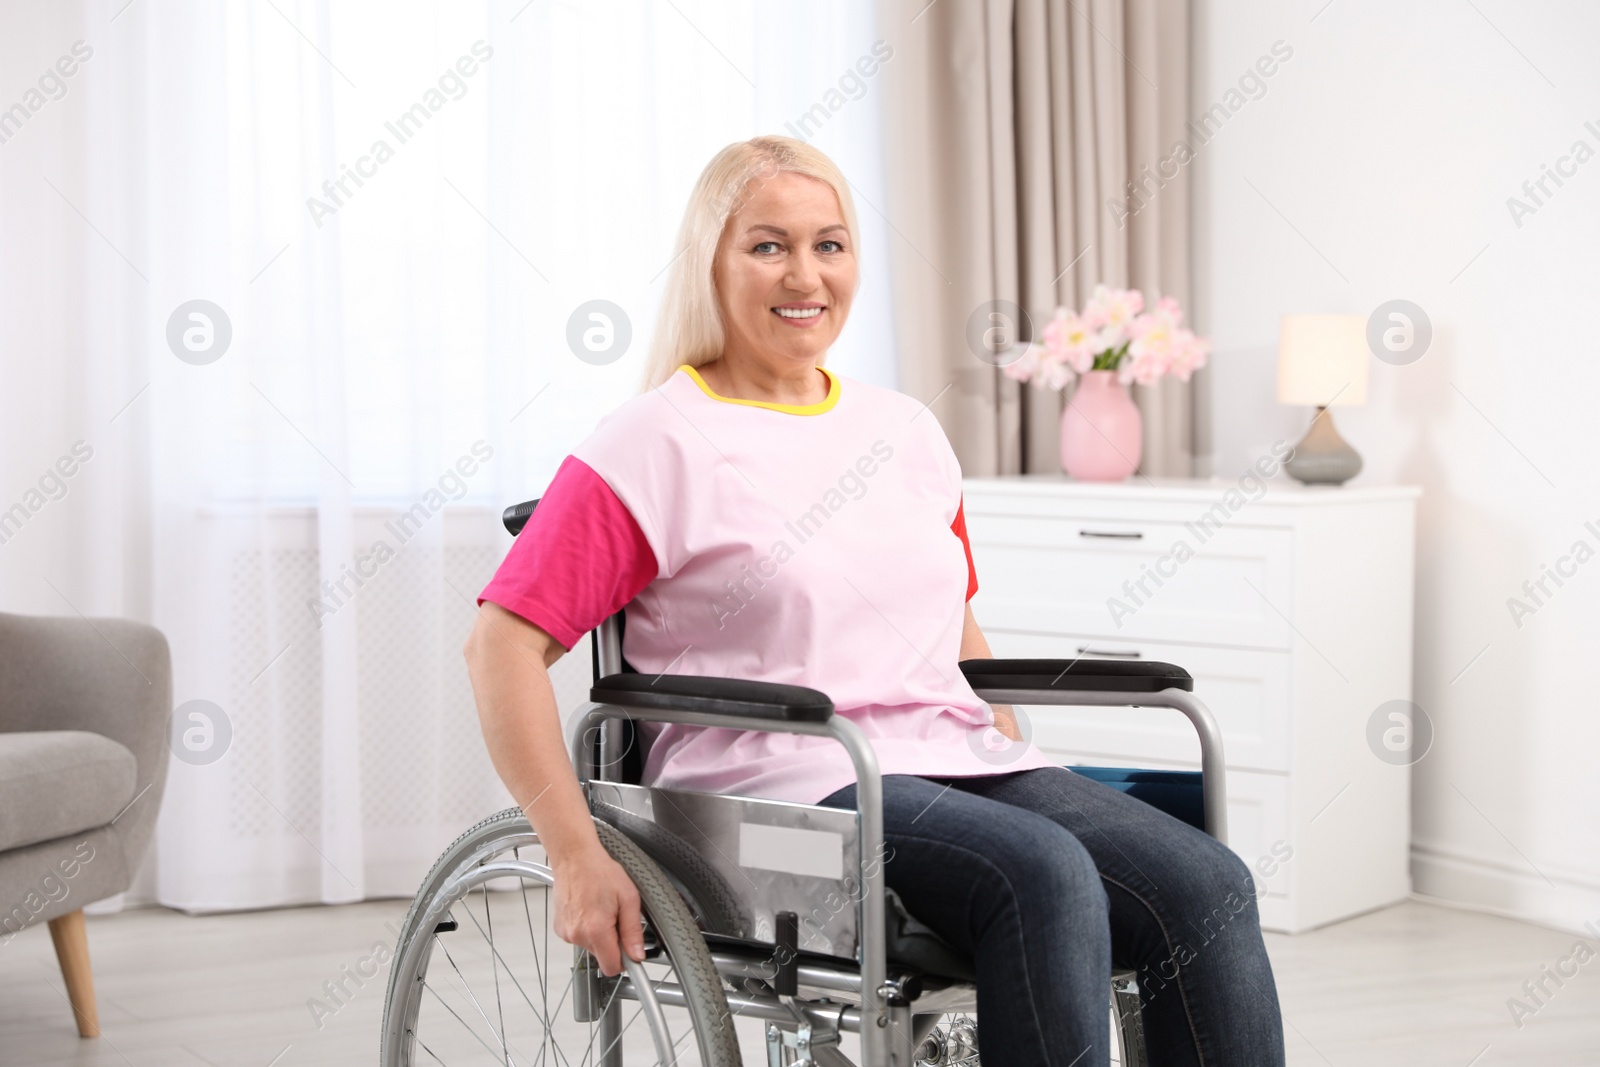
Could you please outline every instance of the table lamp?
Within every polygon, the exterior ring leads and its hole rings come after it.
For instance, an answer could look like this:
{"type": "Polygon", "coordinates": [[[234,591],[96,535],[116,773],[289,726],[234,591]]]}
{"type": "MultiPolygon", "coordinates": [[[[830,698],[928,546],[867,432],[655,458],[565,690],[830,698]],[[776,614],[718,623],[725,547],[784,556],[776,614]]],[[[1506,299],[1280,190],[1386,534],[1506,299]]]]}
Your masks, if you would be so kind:
{"type": "Polygon", "coordinates": [[[1358,405],[1366,403],[1368,372],[1365,318],[1354,315],[1286,315],[1281,319],[1277,385],[1279,403],[1316,406],[1317,410],[1310,427],[1284,466],[1290,475],[1304,484],[1339,485],[1358,474],[1363,465],[1359,454],[1336,432],[1328,407],[1358,405]]]}

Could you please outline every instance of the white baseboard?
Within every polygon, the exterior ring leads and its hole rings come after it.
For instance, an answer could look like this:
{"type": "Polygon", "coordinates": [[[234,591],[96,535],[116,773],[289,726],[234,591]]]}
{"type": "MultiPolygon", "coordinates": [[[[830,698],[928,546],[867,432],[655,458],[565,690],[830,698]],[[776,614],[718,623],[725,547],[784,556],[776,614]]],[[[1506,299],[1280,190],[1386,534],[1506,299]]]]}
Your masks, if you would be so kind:
{"type": "Polygon", "coordinates": [[[1541,874],[1525,864],[1518,865],[1413,841],[1411,856],[1414,895],[1422,900],[1461,907],[1573,933],[1587,934],[1586,922],[1600,928],[1600,876],[1575,871],[1544,868],[1541,874]]]}

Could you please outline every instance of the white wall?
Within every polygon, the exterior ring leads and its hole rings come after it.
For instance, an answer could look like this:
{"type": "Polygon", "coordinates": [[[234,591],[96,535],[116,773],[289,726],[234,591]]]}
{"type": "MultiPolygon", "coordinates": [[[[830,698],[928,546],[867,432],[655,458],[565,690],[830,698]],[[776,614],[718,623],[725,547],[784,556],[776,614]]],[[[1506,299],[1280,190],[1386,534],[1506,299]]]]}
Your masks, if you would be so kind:
{"type": "Polygon", "coordinates": [[[1420,484],[1414,697],[1435,724],[1434,749],[1414,768],[1413,867],[1416,891],[1571,929],[1600,917],[1600,734],[1594,667],[1600,628],[1600,558],[1588,562],[1518,628],[1506,601],[1581,540],[1600,551],[1600,472],[1594,454],[1600,337],[1594,328],[1600,262],[1600,73],[1591,50],[1600,37],[1600,5],[1574,0],[1523,4],[1507,0],[1296,0],[1195,0],[1196,113],[1217,99],[1280,38],[1293,49],[1260,96],[1241,107],[1195,157],[1197,322],[1216,342],[1210,403],[1214,472],[1231,477],[1274,438],[1296,439],[1309,411],[1279,407],[1273,399],[1276,319],[1290,311],[1367,313],[1392,297],[1413,300],[1433,319],[1434,341],[1422,360],[1404,368],[1373,361],[1369,404],[1337,411],[1339,427],[1367,460],[1361,482],[1420,484]],[[1580,141],[1597,154],[1517,226],[1506,202],[1580,141]]]}

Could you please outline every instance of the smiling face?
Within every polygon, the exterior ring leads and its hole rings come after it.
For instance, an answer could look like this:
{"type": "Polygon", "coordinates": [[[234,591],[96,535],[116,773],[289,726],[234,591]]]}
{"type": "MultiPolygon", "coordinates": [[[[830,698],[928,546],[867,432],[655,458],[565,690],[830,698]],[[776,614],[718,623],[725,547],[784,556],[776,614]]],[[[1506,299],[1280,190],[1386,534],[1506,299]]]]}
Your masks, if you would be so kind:
{"type": "Polygon", "coordinates": [[[836,194],[827,183],[799,174],[785,171],[768,180],[752,181],[742,204],[728,220],[719,243],[713,273],[725,330],[724,358],[756,360],[779,374],[817,365],[838,336],[848,315],[859,273],[853,247],[836,194]]]}

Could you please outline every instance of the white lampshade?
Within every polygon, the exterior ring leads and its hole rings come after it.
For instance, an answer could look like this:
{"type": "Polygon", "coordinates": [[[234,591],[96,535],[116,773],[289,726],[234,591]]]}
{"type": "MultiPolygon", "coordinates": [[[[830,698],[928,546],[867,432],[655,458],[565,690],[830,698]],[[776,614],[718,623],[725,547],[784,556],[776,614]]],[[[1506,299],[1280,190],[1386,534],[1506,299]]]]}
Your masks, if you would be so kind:
{"type": "Polygon", "coordinates": [[[1365,404],[1367,396],[1368,370],[1365,318],[1357,315],[1284,315],[1281,321],[1276,398],[1283,404],[1318,406],[1348,406],[1365,404]]]}

